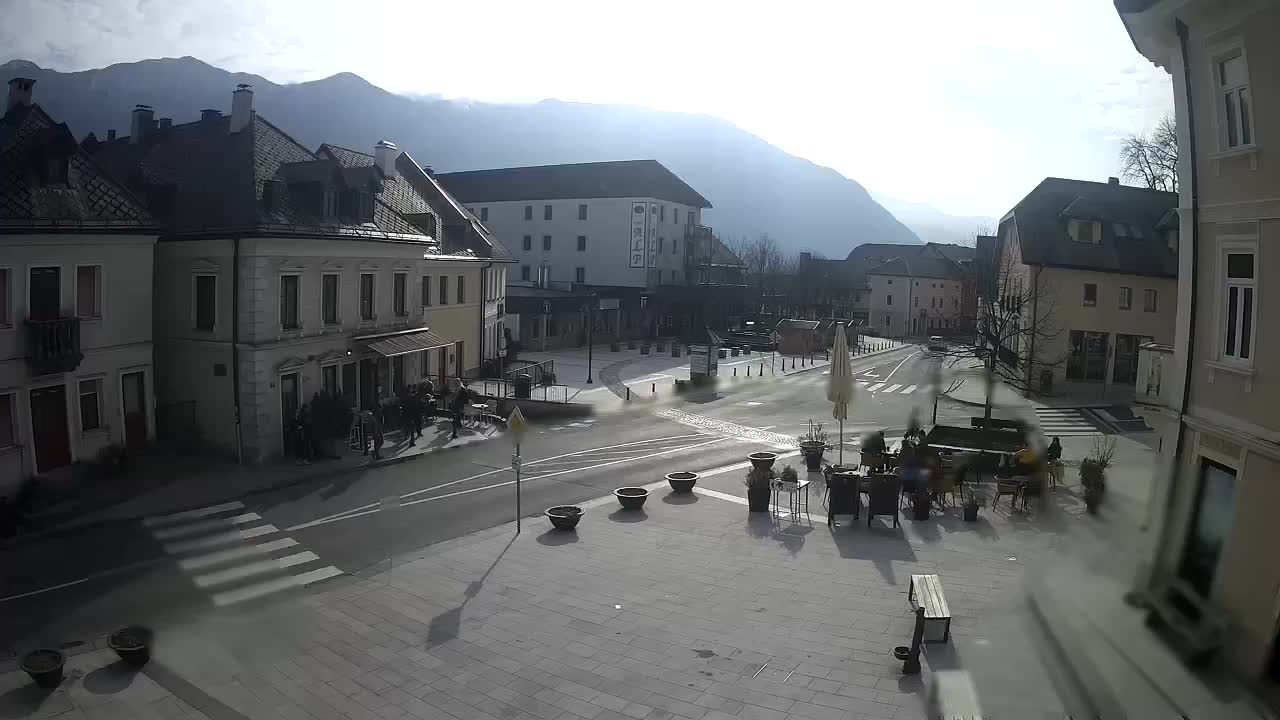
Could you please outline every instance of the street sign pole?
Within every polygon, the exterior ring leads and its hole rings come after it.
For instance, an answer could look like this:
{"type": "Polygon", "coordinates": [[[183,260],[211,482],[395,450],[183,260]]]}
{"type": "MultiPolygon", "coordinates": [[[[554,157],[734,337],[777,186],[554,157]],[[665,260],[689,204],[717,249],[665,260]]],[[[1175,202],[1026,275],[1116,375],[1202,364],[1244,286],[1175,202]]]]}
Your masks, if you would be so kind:
{"type": "Polygon", "coordinates": [[[515,452],[512,456],[511,465],[515,473],[517,534],[521,533],[522,525],[521,494],[521,442],[527,429],[527,423],[517,404],[507,420],[508,430],[512,437],[515,452]]]}
{"type": "Polygon", "coordinates": [[[520,534],[522,522],[521,499],[521,462],[520,445],[518,441],[515,446],[515,453],[513,457],[513,465],[515,472],[516,500],[517,530],[517,534],[520,534]]]}

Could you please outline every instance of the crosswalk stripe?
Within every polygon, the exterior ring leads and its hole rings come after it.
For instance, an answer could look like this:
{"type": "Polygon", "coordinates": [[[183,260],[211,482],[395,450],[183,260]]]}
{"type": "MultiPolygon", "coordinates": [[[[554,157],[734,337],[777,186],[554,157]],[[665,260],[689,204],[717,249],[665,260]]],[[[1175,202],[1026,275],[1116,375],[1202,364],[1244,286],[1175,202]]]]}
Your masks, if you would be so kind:
{"type": "Polygon", "coordinates": [[[155,538],[162,541],[197,535],[220,529],[225,529],[235,525],[243,525],[261,519],[258,514],[250,512],[227,518],[218,518],[179,525],[153,531],[152,533],[155,538]]]}
{"type": "Polygon", "coordinates": [[[257,598],[286,589],[308,585],[329,578],[342,574],[341,570],[332,566],[327,566],[299,575],[288,575],[213,595],[212,599],[215,605],[225,606],[257,598]]]}
{"type": "Polygon", "coordinates": [[[861,387],[867,387],[870,383],[866,381],[858,381],[859,382],[857,384],[861,387]]]}
{"type": "Polygon", "coordinates": [[[909,385],[901,391],[901,394],[911,394],[917,389],[917,385],[909,385]]]}
{"type": "Polygon", "coordinates": [[[885,383],[877,383],[867,388],[869,392],[874,392],[883,387],[884,387],[885,383]]]}
{"type": "Polygon", "coordinates": [[[200,570],[249,557],[266,554],[298,545],[297,541],[286,537],[261,544],[250,546],[240,546],[183,559],[178,564],[183,570],[190,571],[200,570]]]}
{"type": "Polygon", "coordinates": [[[165,544],[163,549],[170,554],[181,554],[201,550],[211,549],[260,536],[278,532],[278,528],[273,525],[267,524],[244,529],[229,531],[195,539],[165,544]]]}
{"type": "Polygon", "coordinates": [[[241,580],[258,575],[273,572],[320,559],[311,551],[305,551],[280,558],[269,558],[197,576],[192,579],[198,587],[206,588],[241,580]]]}
{"type": "Polygon", "coordinates": [[[244,506],[239,500],[226,503],[185,511],[163,516],[156,516],[144,518],[142,522],[144,527],[153,527],[182,521],[195,519],[233,510],[242,510],[244,506]]]}
{"type": "Polygon", "coordinates": [[[888,393],[892,393],[903,387],[901,384],[894,384],[884,389],[884,391],[888,393]]]}

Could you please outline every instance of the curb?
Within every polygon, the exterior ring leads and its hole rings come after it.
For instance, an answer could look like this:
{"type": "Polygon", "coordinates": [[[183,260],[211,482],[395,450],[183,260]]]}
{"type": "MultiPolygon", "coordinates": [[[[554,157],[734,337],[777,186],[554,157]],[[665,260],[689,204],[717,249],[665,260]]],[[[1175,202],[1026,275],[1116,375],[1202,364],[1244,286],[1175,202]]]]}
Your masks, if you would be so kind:
{"type": "MultiPolygon", "coordinates": [[[[167,509],[159,514],[169,514],[197,509],[212,504],[247,498],[308,483],[325,481],[350,473],[392,466],[430,456],[440,452],[458,449],[482,442],[475,441],[451,446],[447,445],[431,451],[404,456],[391,457],[342,469],[335,469],[283,479],[239,494],[228,495],[167,509]]],[[[77,523],[73,521],[44,530],[18,536],[0,542],[0,549],[18,548],[38,541],[60,537],[74,532],[119,524],[136,522],[155,513],[147,513],[105,518],[77,523]]]]}
{"type": "MultiPolygon", "coordinates": [[[[850,361],[855,362],[862,359],[874,356],[886,354],[907,348],[912,346],[908,344],[903,344],[896,347],[860,354],[862,355],[850,355],[850,361]]],[[[783,375],[774,377],[788,377],[793,375],[811,372],[818,369],[829,368],[831,363],[827,361],[822,365],[815,365],[784,373],[783,375]]]]}

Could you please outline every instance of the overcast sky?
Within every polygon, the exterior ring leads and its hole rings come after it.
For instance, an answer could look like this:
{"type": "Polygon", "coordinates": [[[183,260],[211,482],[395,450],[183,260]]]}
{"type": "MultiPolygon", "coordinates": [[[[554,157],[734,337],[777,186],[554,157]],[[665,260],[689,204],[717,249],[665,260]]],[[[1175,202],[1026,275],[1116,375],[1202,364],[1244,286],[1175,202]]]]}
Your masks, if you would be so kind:
{"type": "Polygon", "coordinates": [[[1046,175],[1101,180],[1118,172],[1116,156],[1120,136],[1149,129],[1172,105],[1169,77],[1135,52],[1109,0],[1017,0],[878,2],[855,0],[763,2],[561,0],[466,2],[423,0],[200,0],[1,0],[0,51],[58,70],[79,70],[154,57],[191,55],[229,70],[256,73],[276,82],[298,82],[349,70],[390,91],[521,102],[553,98],[583,102],[624,103],[721,116],[794,154],[834,168],[872,190],[964,215],[1000,216],[1046,175]]]}

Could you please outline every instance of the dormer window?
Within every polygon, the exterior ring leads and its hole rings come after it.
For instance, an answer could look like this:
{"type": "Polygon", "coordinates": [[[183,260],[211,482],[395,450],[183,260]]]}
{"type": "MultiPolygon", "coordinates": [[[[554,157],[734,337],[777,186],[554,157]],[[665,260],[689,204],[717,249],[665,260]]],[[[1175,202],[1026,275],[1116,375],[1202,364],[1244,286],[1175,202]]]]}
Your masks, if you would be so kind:
{"type": "Polygon", "coordinates": [[[337,192],[331,188],[325,188],[323,193],[322,216],[327,219],[335,218],[337,216],[338,204],[337,192]]]}
{"type": "Polygon", "coordinates": [[[1100,240],[1097,224],[1093,221],[1076,219],[1071,221],[1069,230],[1074,241],[1079,243],[1098,244],[1100,240]]]}
{"type": "Polygon", "coordinates": [[[375,213],[374,204],[374,195],[366,191],[361,191],[357,193],[359,208],[359,217],[364,222],[373,222],[375,213]]]}
{"type": "Polygon", "coordinates": [[[68,157],[60,154],[49,154],[43,158],[42,175],[43,184],[47,186],[58,185],[66,185],[68,180],[68,157]]]}

